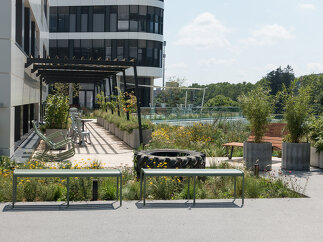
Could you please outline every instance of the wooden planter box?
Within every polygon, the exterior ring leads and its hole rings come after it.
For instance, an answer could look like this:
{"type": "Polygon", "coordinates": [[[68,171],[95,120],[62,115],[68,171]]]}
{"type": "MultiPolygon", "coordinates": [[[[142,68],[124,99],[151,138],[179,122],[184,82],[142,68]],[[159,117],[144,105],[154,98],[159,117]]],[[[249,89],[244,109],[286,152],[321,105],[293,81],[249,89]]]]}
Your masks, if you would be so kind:
{"type": "Polygon", "coordinates": [[[323,151],[319,151],[319,152],[315,149],[317,148],[311,147],[310,164],[312,166],[320,168],[323,168],[323,151]]]}
{"type": "Polygon", "coordinates": [[[292,170],[309,170],[310,166],[310,143],[289,143],[283,142],[282,157],[282,167],[283,169],[292,170]]]}
{"type": "MultiPolygon", "coordinates": [[[[67,137],[68,131],[67,129],[46,129],[46,136],[52,135],[53,134],[59,131],[63,132],[64,136],[67,137]]],[[[64,137],[57,137],[53,139],[50,139],[55,143],[59,142],[64,140],[64,137]]],[[[68,147],[66,146],[67,145],[63,146],[59,149],[56,150],[64,150],[68,147]]]]}
{"type": "Polygon", "coordinates": [[[243,149],[243,156],[244,160],[246,163],[246,168],[249,169],[254,169],[254,167],[258,159],[259,169],[259,170],[263,171],[264,170],[271,170],[272,166],[272,143],[268,142],[264,143],[244,142],[243,149]]]}

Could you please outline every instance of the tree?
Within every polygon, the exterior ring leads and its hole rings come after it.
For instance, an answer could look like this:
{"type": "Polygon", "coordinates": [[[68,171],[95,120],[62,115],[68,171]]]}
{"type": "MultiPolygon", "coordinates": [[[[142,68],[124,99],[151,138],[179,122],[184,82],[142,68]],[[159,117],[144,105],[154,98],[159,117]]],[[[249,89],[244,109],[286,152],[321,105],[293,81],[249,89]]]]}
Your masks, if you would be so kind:
{"type": "Polygon", "coordinates": [[[185,81],[185,79],[184,78],[174,77],[170,77],[168,82],[168,86],[173,88],[165,88],[165,90],[162,90],[160,94],[157,96],[156,101],[159,103],[165,103],[170,107],[176,107],[176,104],[179,104],[184,103],[185,98],[183,92],[180,87],[182,86],[185,81]]]}
{"type": "Polygon", "coordinates": [[[268,85],[271,91],[270,92],[271,95],[276,95],[279,91],[283,90],[283,86],[286,86],[288,89],[293,81],[294,81],[295,77],[293,69],[288,65],[287,67],[283,69],[280,67],[273,71],[272,71],[266,75],[265,79],[261,80],[264,82],[268,85]]]}
{"type": "MultiPolygon", "coordinates": [[[[280,67],[275,70],[274,70],[269,73],[256,84],[257,86],[259,85],[263,87],[268,88],[271,90],[269,95],[275,96],[284,89],[284,87],[288,88],[290,87],[292,82],[294,81],[295,77],[293,70],[288,64],[287,67],[283,69],[280,67]]],[[[276,113],[281,113],[283,112],[283,108],[282,106],[283,100],[282,100],[278,98],[276,103],[275,112],[276,113]]]]}
{"type": "Polygon", "coordinates": [[[307,86],[311,86],[310,93],[310,104],[313,108],[314,114],[318,115],[323,113],[323,74],[311,74],[313,75],[304,76],[299,78],[300,84],[300,85],[305,87],[307,86]]]}
{"type": "Polygon", "coordinates": [[[208,100],[205,105],[207,107],[217,107],[228,106],[230,107],[234,106],[238,106],[238,103],[234,101],[229,97],[225,97],[224,95],[217,95],[217,96],[208,100]]]}

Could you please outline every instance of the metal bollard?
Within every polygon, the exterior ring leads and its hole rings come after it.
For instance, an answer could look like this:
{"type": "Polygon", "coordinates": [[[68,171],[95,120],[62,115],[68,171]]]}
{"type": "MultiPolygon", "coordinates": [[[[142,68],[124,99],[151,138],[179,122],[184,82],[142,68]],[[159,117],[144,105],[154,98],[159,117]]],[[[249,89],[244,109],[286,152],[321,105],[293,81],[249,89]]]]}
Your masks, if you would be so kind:
{"type": "Polygon", "coordinates": [[[92,201],[94,201],[98,200],[98,180],[93,180],[92,187],[92,201]]]}
{"type": "Polygon", "coordinates": [[[257,160],[254,168],[254,174],[258,179],[259,175],[259,160],[257,160]]]}

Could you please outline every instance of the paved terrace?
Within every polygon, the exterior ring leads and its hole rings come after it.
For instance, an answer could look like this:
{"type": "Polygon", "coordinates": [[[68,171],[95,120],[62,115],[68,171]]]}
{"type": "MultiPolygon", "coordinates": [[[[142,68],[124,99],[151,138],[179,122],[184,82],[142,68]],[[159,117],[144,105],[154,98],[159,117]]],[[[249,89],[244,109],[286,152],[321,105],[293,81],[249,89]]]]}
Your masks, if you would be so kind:
{"type": "MultiPolygon", "coordinates": [[[[291,179],[301,186],[306,186],[305,193],[309,198],[295,199],[245,199],[245,206],[241,208],[241,200],[197,200],[197,204],[194,208],[191,201],[149,201],[144,209],[141,202],[135,201],[124,201],[122,208],[118,207],[118,202],[72,202],[70,208],[66,208],[63,202],[18,203],[13,211],[9,203],[0,203],[0,229],[1,241],[141,241],[322,241],[323,235],[323,170],[313,169],[309,172],[286,172],[283,176],[287,179],[291,179]]],[[[132,166],[132,150],[115,137],[93,122],[86,125],[92,136],[92,145],[77,148],[78,153],[74,160],[81,159],[97,159],[103,161],[105,165],[109,167],[132,166]]],[[[279,159],[275,160],[272,173],[277,176],[280,166],[279,159]]],[[[225,158],[208,158],[208,162],[219,162],[225,158]]],[[[232,162],[238,165],[240,162],[232,162]]]]}
{"type": "MultiPolygon", "coordinates": [[[[133,149],[117,137],[105,129],[101,126],[97,124],[96,120],[85,123],[85,129],[90,132],[91,144],[87,143],[83,146],[76,144],[75,149],[76,155],[70,159],[74,165],[75,164],[85,165],[95,161],[100,161],[102,166],[108,168],[112,168],[133,167],[133,149]]],[[[213,163],[218,163],[228,159],[225,157],[208,157],[206,161],[208,167],[213,163]]],[[[238,166],[242,164],[238,162],[242,160],[241,156],[233,159],[233,164],[238,166]]],[[[44,143],[42,140],[37,150],[38,153],[44,149],[44,143]]]]}
{"type": "Polygon", "coordinates": [[[137,241],[322,241],[323,233],[322,227],[323,223],[323,170],[313,170],[306,173],[297,172],[291,175],[303,179],[309,177],[307,193],[311,198],[293,199],[246,199],[244,208],[239,207],[241,203],[239,199],[234,203],[230,200],[198,200],[196,206],[192,208],[192,201],[148,201],[147,208],[142,208],[141,202],[135,201],[125,201],[123,206],[119,208],[118,203],[106,202],[74,202],[70,208],[66,209],[62,202],[48,203],[18,203],[13,211],[9,204],[0,204],[0,233],[3,241],[137,241]]]}

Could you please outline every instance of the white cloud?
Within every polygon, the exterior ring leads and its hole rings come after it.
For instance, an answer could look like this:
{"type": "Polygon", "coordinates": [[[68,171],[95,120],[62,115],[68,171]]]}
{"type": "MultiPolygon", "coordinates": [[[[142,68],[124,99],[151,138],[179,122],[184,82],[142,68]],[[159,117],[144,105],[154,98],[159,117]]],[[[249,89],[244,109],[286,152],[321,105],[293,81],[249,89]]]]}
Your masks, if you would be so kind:
{"type": "Polygon", "coordinates": [[[315,73],[323,73],[323,63],[308,63],[307,66],[307,68],[310,72],[315,73]]]}
{"type": "Polygon", "coordinates": [[[265,71],[272,71],[277,69],[278,68],[277,65],[273,64],[267,64],[264,68],[265,71]]]}
{"type": "Polygon", "coordinates": [[[273,44],[281,40],[287,40],[293,38],[292,34],[285,28],[283,26],[276,24],[272,24],[274,25],[266,25],[259,29],[251,31],[251,37],[242,40],[242,42],[247,44],[249,45],[264,46],[268,46],[273,44]]]}
{"type": "Polygon", "coordinates": [[[207,59],[199,61],[199,65],[202,66],[206,66],[208,67],[216,65],[231,65],[236,62],[236,59],[230,58],[232,59],[223,59],[209,58],[211,59],[207,59]]]}
{"type": "Polygon", "coordinates": [[[170,64],[170,68],[177,69],[187,69],[188,67],[188,65],[183,62],[179,62],[181,63],[175,63],[171,65],[170,64]]]}
{"type": "Polygon", "coordinates": [[[226,36],[227,33],[230,32],[228,28],[222,24],[219,20],[216,19],[214,15],[208,12],[205,12],[196,17],[192,22],[182,28],[179,32],[179,37],[175,44],[185,46],[190,46],[195,47],[199,49],[209,49],[219,47],[221,48],[230,46],[230,43],[226,36]]]}
{"type": "Polygon", "coordinates": [[[301,3],[297,5],[298,8],[308,10],[315,10],[316,8],[314,4],[306,3],[302,3],[301,5],[301,3]]]}

